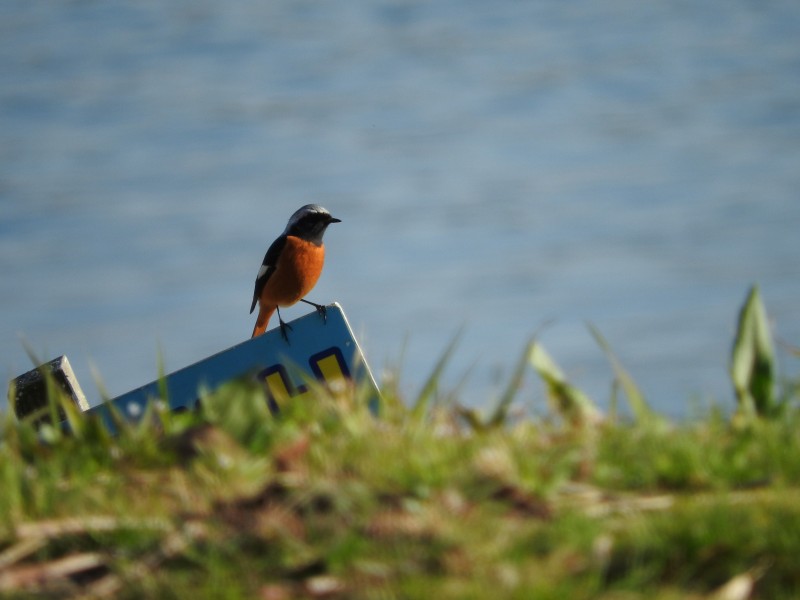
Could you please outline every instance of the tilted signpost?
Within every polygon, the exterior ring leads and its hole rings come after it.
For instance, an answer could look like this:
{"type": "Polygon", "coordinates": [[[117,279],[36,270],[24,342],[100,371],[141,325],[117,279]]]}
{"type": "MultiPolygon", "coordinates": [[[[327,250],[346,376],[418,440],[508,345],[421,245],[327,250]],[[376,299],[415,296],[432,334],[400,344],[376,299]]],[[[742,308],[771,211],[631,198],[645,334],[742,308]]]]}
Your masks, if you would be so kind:
{"type": "Polygon", "coordinates": [[[171,411],[195,409],[201,391],[212,391],[232,380],[251,377],[265,384],[267,402],[274,412],[283,402],[299,400],[308,393],[307,380],[312,379],[334,387],[345,381],[367,386],[370,408],[377,412],[379,397],[378,388],[340,305],[336,303],[327,306],[325,317],[315,312],[289,322],[288,340],[284,339],[278,328],[229,348],[99,405],[89,408],[65,355],[16,378],[9,384],[10,400],[18,419],[47,406],[47,390],[43,368],[51,373],[54,381],[86,414],[100,414],[112,430],[111,406],[124,418],[134,421],[144,415],[147,404],[156,399],[166,400],[171,411]]]}

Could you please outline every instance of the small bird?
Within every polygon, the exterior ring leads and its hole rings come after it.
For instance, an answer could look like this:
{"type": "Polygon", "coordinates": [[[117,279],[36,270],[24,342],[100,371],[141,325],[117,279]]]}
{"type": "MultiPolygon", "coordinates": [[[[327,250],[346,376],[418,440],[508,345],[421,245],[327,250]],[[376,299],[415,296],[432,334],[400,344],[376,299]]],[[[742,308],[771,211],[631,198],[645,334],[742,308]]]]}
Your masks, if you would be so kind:
{"type": "Polygon", "coordinates": [[[277,309],[282,337],[288,342],[287,330],[292,328],[281,319],[279,307],[286,307],[302,301],[315,307],[320,314],[325,318],[325,307],[304,299],[319,279],[323,267],[325,251],[323,243],[323,236],[329,224],[342,222],[321,206],[314,204],[308,204],[297,210],[290,218],[284,231],[270,246],[266,253],[256,279],[250,314],[259,303],[259,311],[252,337],[264,334],[270,318],[277,309]]]}

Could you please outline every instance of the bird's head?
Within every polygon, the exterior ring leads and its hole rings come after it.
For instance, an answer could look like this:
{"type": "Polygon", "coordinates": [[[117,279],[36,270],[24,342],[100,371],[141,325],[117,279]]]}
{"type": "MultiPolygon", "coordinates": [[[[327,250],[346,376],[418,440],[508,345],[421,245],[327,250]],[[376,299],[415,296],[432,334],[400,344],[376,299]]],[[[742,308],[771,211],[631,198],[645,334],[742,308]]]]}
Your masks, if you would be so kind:
{"type": "Polygon", "coordinates": [[[328,210],[321,206],[316,204],[308,204],[297,210],[290,218],[284,232],[285,235],[292,235],[321,246],[323,236],[328,225],[341,222],[341,220],[332,216],[328,210]]]}

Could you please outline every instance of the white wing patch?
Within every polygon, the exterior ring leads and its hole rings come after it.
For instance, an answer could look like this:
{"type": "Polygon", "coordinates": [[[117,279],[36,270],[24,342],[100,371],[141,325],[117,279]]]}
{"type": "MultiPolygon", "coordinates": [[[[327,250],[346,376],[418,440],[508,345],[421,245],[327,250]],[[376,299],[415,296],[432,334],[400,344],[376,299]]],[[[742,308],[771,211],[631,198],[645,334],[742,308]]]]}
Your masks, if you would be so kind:
{"type": "Polygon", "coordinates": [[[257,279],[259,279],[265,275],[271,268],[270,266],[262,264],[259,270],[257,277],[257,279]]]}

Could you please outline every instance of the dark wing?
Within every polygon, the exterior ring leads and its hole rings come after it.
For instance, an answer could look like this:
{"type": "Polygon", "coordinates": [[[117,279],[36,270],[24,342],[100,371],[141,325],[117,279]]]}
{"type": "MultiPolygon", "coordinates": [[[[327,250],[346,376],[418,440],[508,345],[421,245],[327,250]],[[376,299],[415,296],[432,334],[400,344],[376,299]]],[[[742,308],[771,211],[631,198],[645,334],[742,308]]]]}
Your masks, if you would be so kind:
{"type": "Polygon", "coordinates": [[[273,242],[267,251],[263,260],[258,274],[256,278],[253,298],[250,311],[252,313],[257,303],[265,284],[275,270],[279,256],[286,242],[286,235],[281,235],[273,242]]]}

